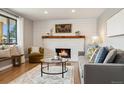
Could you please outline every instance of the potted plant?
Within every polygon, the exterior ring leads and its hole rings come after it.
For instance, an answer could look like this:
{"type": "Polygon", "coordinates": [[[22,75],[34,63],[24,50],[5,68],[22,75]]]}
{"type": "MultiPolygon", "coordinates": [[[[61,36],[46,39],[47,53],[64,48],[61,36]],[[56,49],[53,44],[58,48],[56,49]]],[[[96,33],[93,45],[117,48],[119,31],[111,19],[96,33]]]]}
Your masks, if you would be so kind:
{"type": "Polygon", "coordinates": [[[75,34],[77,36],[81,35],[80,34],[80,31],[76,31],[75,34]]]}

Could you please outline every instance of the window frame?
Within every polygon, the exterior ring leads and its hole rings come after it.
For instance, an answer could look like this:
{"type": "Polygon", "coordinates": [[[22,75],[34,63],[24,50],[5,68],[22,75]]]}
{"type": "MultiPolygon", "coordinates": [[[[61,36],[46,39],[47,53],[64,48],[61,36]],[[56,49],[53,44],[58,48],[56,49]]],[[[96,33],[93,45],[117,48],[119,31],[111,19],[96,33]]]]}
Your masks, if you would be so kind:
{"type": "Polygon", "coordinates": [[[17,19],[15,19],[11,17],[1,14],[0,15],[1,16],[2,16],[6,18],[7,18],[8,26],[8,32],[7,30],[8,33],[9,43],[0,43],[0,45],[4,44],[7,45],[11,45],[16,44],[17,46],[17,19]],[[10,43],[10,19],[15,21],[16,25],[16,43],[10,43]]]}

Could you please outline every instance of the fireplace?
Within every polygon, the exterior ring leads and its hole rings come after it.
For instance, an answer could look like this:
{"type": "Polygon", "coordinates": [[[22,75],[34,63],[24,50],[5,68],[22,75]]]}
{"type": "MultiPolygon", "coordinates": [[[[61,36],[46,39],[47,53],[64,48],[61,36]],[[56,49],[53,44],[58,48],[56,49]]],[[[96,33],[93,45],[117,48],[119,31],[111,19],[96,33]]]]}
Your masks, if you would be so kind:
{"type": "Polygon", "coordinates": [[[67,48],[55,48],[55,49],[57,56],[60,56],[66,58],[71,58],[71,49],[67,48]]]}

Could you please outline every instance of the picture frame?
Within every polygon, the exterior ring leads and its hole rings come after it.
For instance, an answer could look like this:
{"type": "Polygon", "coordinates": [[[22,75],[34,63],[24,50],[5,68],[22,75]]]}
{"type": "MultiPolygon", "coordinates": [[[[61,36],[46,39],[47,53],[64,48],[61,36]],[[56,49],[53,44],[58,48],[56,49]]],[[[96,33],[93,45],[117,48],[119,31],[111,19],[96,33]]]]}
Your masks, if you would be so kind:
{"type": "Polygon", "coordinates": [[[55,32],[58,33],[71,33],[72,31],[71,32],[72,28],[72,25],[70,24],[56,24],[55,27],[55,32]]]}

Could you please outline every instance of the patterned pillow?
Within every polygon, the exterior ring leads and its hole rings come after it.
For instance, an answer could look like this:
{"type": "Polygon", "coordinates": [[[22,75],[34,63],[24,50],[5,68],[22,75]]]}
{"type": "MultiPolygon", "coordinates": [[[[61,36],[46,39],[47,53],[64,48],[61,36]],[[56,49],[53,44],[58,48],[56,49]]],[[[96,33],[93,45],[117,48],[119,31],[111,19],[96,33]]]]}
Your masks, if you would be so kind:
{"type": "Polygon", "coordinates": [[[89,62],[93,63],[95,60],[97,54],[100,48],[96,48],[89,61],[89,62]]]}
{"type": "Polygon", "coordinates": [[[86,53],[86,56],[89,61],[96,48],[89,48],[86,53]]]}
{"type": "Polygon", "coordinates": [[[100,48],[99,53],[98,51],[97,55],[95,59],[95,63],[103,63],[109,51],[107,47],[104,47],[100,48]]]}

